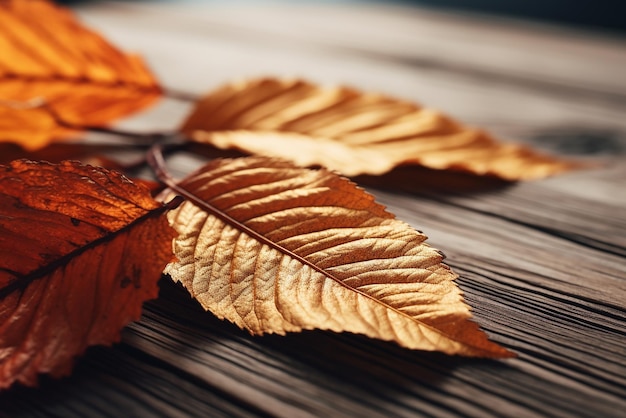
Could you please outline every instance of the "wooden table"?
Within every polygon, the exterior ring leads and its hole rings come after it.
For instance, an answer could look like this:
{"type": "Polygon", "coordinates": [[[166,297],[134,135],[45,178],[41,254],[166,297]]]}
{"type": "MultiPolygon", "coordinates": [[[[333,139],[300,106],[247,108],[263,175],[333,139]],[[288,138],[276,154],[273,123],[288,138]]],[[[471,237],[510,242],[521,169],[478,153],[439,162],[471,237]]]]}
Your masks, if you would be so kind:
{"type": "MultiPolygon", "coordinates": [[[[626,412],[626,83],[626,39],[519,22],[440,14],[418,9],[378,5],[293,4],[277,6],[197,4],[87,4],[76,8],[86,22],[125,49],[141,52],[167,88],[194,96],[234,78],[268,75],[299,76],[325,84],[344,84],[415,100],[507,138],[530,143],[558,154],[568,154],[600,163],[597,167],[541,181],[489,188],[468,181],[464,190],[424,175],[398,188],[391,175],[378,179],[359,178],[396,215],[429,235],[431,244],[446,253],[478,321],[493,339],[519,354],[516,359],[502,361],[474,360],[406,350],[391,344],[347,334],[317,332],[254,338],[205,312],[179,287],[163,279],[160,299],[147,303],[143,319],[124,330],[122,342],[112,348],[93,348],[78,362],[73,376],[59,381],[44,378],[39,389],[15,388],[0,395],[0,417],[41,416],[78,417],[95,416],[194,416],[373,417],[406,416],[623,417],[626,412]]],[[[168,100],[148,114],[122,124],[129,129],[157,130],[174,128],[191,106],[186,101],[168,100]]],[[[177,157],[171,166],[183,167],[190,157],[177,157]]]]}

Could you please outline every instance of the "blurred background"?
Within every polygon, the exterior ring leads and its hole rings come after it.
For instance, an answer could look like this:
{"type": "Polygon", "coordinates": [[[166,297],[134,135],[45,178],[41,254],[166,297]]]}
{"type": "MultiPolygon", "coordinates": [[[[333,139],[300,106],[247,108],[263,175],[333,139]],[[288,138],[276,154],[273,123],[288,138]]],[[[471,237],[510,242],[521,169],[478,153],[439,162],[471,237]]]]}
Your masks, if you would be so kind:
{"type": "Polygon", "coordinates": [[[624,2],[603,0],[599,1],[579,0],[467,0],[410,0],[402,2],[408,4],[415,4],[432,7],[470,12],[484,13],[530,19],[547,22],[592,28],[602,30],[609,30],[626,31],[626,16],[624,12],[624,2]]]}
{"type": "MultiPolygon", "coordinates": [[[[323,85],[346,85],[416,102],[493,133],[497,137],[522,142],[562,154],[589,155],[623,155],[626,150],[626,17],[619,2],[579,0],[499,0],[150,0],[116,1],[68,0],[84,21],[104,34],[110,41],[142,56],[166,88],[191,98],[232,80],[267,76],[304,79],[323,85]]],[[[179,103],[154,109],[159,115],[146,119],[146,130],[170,129],[188,110],[179,103]]],[[[128,129],[142,129],[141,118],[123,122],[128,129]]]]}
{"type": "MultiPolygon", "coordinates": [[[[600,31],[618,32],[626,35],[626,9],[624,1],[612,0],[598,0],[594,1],[586,0],[392,0],[388,1],[382,0],[135,0],[135,2],[149,2],[190,3],[229,3],[254,4],[271,3],[371,3],[412,5],[446,11],[500,16],[582,28],[600,31]]],[[[61,0],[61,3],[71,4],[84,2],[84,0],[61,0]]]]}

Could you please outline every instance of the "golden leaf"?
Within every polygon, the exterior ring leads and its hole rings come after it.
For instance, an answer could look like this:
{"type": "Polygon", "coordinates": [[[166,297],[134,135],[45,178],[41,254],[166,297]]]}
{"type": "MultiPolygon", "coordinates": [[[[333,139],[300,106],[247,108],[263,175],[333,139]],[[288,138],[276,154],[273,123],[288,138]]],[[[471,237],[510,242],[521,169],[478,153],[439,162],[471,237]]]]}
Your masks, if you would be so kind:
{"type": "Polygon", "coordinates": [[[534,179],[571,169],[574,165],[536,152],[523,146],[498,142],[485,132],[469,128],[439,113],[412,103],[376,94],[365,94],[349,88],[322,88],[307,82],[296,80],[261,79],[225,85],[201,99],[180,130],[196,141],[225,149],[234,148],[250,153],[284,158],[306,166],[320,165],[350,176],[365,174],[382,174],[400,165],[414,164],[430,168],[462,171],[480,175],[490,175],[509,180],[534,179]]]}
{"type": "Polygon", "coordinates": [[[136,185],[121,174],[68,161],[57,165],[22,160],[0,167],[0,388],[8,387],[17,381],[29,386],[36,385],[38,373],[48,373],[55,377],[67,375],[70,371],[75,357],[91,345],[112,343],[119,340],[121,327],[140,317],[142,302],[157,296],[157,282],[165,265],[172,259],[171,242],[174,234],[163,215],[164,207],[152,199],[147,189],[136,185]]]}
{"type": "MultiPolygon", "coordinates": [[[[61,120],[70,125],[80,126],[105,124],[139,110],[154,102],[160,95],[161,91],[154,78],[139,58],[120,52],[99,35],[79,24],[70,12],[43,0],[0,0],[0,95],[0,100],[9,100],[25,102],[35,99],[43,100],[61,120]]],[[[0,141],[13,141],[31,149],[36,149],[52,139],[61,137],[65,132],[59,132],[44,121],[37,120],[38,117],[50,118],[42,112],[24,109],[28,116],[21,117],[25,123],[32,119],[31,129],[40,129],[39,136],[36,141],[0,130],[0,141]]]]}
{"type": "Polygon", "coordinates": [[[213,161],[178,184],[170,183],[175,192],[185,195],[189,200],[167,215],[178,236],[173,244],[177,261],[169,264],[165,271],[176,281],[180,281],[204,308],[254,334],[273,333],[281,334],[314,328],[339,332],[344,331],[395,342],[407,348],[438,351],[469,356],[506,357],[513,354],[489,340],[470,318],[470,312],[454,282],[456,275],[442,261],[442,254],[424,243],[426,237],[390,214],[368,194],[353,183],[324,169],[317,171],[297,167],[287,162],[261,157],[213,161]]]}

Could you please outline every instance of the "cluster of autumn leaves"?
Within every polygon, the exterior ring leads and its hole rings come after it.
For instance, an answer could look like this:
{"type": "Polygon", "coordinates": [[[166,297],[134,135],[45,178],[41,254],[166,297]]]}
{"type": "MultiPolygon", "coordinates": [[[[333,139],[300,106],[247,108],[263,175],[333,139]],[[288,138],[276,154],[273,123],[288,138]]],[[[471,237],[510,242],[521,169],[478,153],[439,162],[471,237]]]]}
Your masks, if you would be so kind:
{"type": "MultiPolygon", "coordinates": [[[[90,345],[116,342],[122,326],[140,317],[142,302],[157,296],[157,282],[163,272],[182,284],[204,308],[254,334],[290,332],[311,329],[354,332],[397,343],[408,348],[471,356],[506,357],[512,353],[494,343],[469,319],[471,315],[454,280],[456,276],[442,261],[441,253],[424,243],[426,237],[397,219],[352,182],[339,175],[382,174],[400,165],[417,165],[439,170],[453,170],[511,180],[538,178],[570,169],[571,165],[517,145],[499,143],[483,131],[471,129],[439,113],[405,101],[345,88],[323,88],[304,81],[268,78],[230,83],[201,98],[180,129],[187,141],[225,149],[234,148],[258,156],[213,161],[179,182],[168,175],[158,147],[147,156],[166,188],[155,200],[148,190],[114,171],[70,161],[56,164],[20,160],[0,168],[0,389],[17,382],[34,386],[40,373],[62,376],[69,373],[74,359],[90,345]],[[306,166],[321,166],[327,169],[311,170],[306,166]]],[[[163,94],[160,86],[139,58],[121,52],[97,34],[81,25],[70,12],[43,0],[7,0],[0,3],[0,142],[12,142],[32,151],[67,137],[76,137],[81,129],[106,124],[151,105],[163,94]]]]}

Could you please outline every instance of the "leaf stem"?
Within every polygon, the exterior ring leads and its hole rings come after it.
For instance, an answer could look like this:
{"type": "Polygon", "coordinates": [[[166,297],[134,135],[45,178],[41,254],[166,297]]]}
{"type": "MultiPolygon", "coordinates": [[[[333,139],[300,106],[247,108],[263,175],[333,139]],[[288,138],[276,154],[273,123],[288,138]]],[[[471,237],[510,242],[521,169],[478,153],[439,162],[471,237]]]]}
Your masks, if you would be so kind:
{"type": "MultiPolygon", "coordinates": [[[[177,131],[155,132],[146,133],[130,131],[104,126],[96,126],[76,124],[63,119],[47,101],[42,97],[36,97],[26,101],[0,100],[0,106],[6,106],[15,109],[41,109],[48,113],[59,126],[74,130],[83,130],[130,138],[135,140],[134,145],[148,146],[158,142],[163,142],[169,139],[177,139],[182,135],[177,131]]],[[[185,96],[185,93],[181,93],[173,92],[172,97],[181,100],[193,100],[190,95],[185,96]]]]}
{"type": "Polygon", "coordinates": [[[149,150],[146,155],[148,163],[153,170],[157,178],[166,185],[171,188],[178,192],[176,182],[169,172],[166,167],[165,161],[163,157],[163,146],[160,144],[155,144],[149,150]]]}
{"type": "Polygon", "coordinates": [[[190,93],[178,90],[168,89],[163,90],[163,95],[168,98],[176,100],[190,102],[194,102],[198,101],[199,97],[197,95],[190,93]]]}
{"type": "Polygon", "coordinates": [[[136,141],[131,145],[137,145],[150,146],[158,142],[163,142],[169,139],[174,139],[179,137],[179,133],[175,131],[165,132],[154,132],[146,133],[131,131],[108,127],[100,126],[80,126],[65,124],[62,125],[73,129],[78,129],[111,135],[132,138],[136,141]]]}

